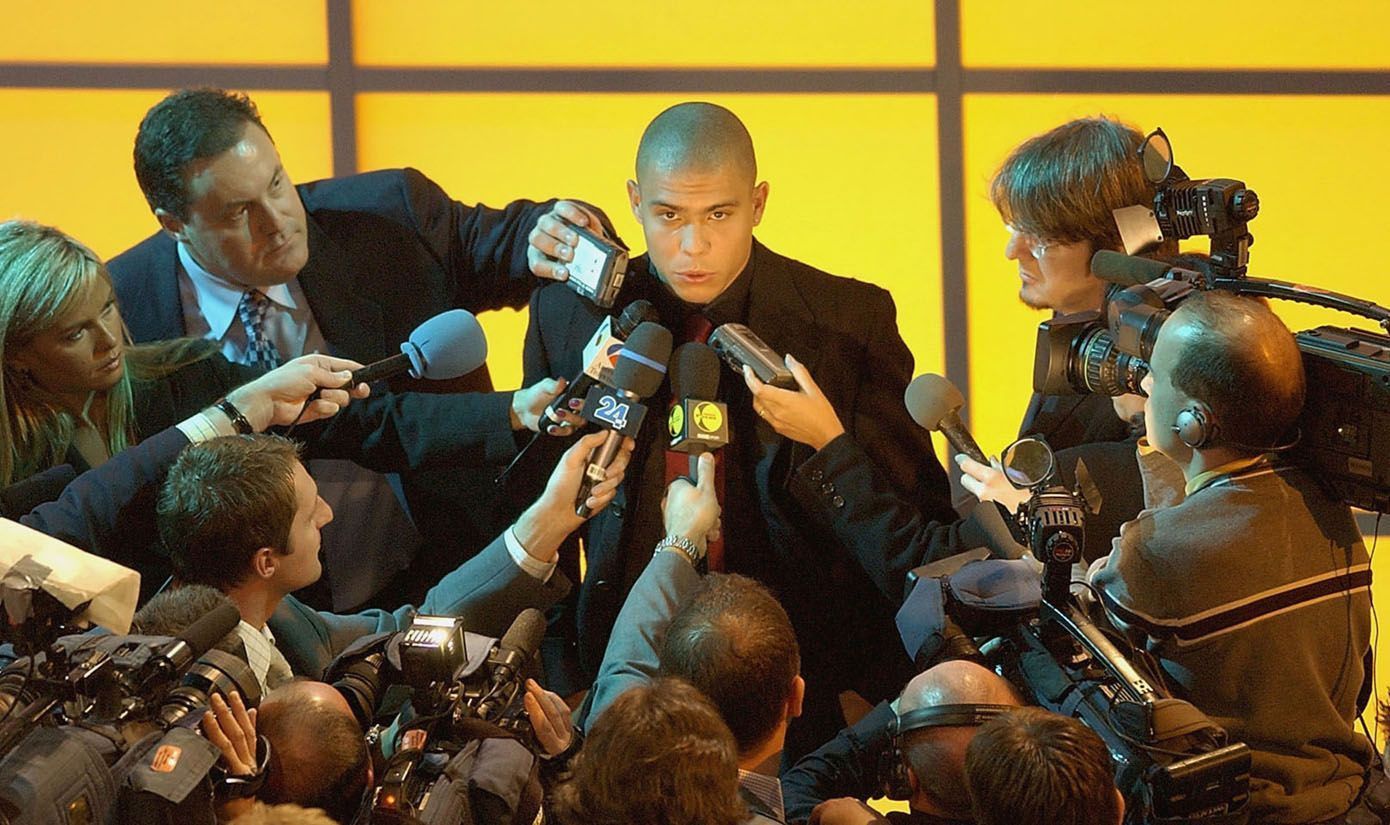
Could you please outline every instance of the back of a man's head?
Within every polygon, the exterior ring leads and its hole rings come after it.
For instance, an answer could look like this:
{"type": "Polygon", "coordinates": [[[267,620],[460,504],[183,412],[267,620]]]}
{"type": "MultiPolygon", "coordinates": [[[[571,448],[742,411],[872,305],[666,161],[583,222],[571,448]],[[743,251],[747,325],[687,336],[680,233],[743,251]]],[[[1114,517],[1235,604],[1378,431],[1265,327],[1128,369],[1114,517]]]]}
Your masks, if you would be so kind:
{"type": "Polygon", "coordinates": [[[663,678],[624,691],[594,722],[578,758],[572,779],[556,790],[551,810],[564,825],[628,825],[632,823],[661,823],[665,825],[736,825],[748,815],[739,796],[737,758],[732,736],[714,708],[698,690],[679,679],[663,678]]]}
{"type": "Polygon", "coordinates": [[[666,109],[650,122],[640,139],[636,161],[636,174],[639,182],[647,171],[688,169],[712,171],[723,168],[735,168],[751,187],[756,179],[756,161],[751,136],[741,120],[731,111],[716,104],[704,102],[685,102],[666,109]]]}
{"type": "Polygon", "coordinates": [[[1100,737],[1077,720],[1027,706],[995,718],[983,725],[968,747],[966,757],[966,775],[971,795],[974,820],[978,825],[1119,825],[1124,806],[1114,786],[1112,758],[1100,737]]]}
{"type": "Polygon", "coordinates": [[[231,821],[231,825],[338,825],[337,821],[330,817],[322,809],[308,808],[289,803],[274,805],[268,805],[258,802],[250,810],[231,821]]]}
{"type": "Polygon", "coordinates": [[[1176,339],[1182,345],[1170,378],[1172,385],[1191,398],[1208,405],[1220,429],[1214,446],[1222,446],[1222,439],[1257,450],[1278,445],[1285,438],[1302,411],[1306,391],[1302,357],[1294,337],[1282,320],[1260,300],[1218,291],[1201,292],[1185,300],[1164,325],[1173,325],[1176,339]]]}
{"type": "Polygon", "coordinates": [[[296,444],[279,436],[251,435],[215,439],[186,447],[173,464],[160,491],[157,508],[157,523],[161,541],[169,553],[176,577],[183,583],[200,583],[226,590],[248,577],[252,556],[262,547],[286,550],[296,507],[294,473],[299,460],[296,444]]]}
{"type": "Polygon", "coordinates": [[[187,219],[188,196],[186,175],[192,162],[215,157],[237,144],[248,122],[264,130],[257,107],[247,96],[218,89],[200,88],[173,92],[148,111],[141,123],[135,140],[134,163],[137,180],[152,211],[161,209],[181,219],[187,219]]]}
{"type": "MultiPolygon", "coordinates": [[[[978,728],[963,726],[934,726],[904,733],[902,737],[903,755],[916,780],[920,802],[930,806],[939,815],[964,818],[970,812],[970,800],[964,773],[966,747],[977,732],[978,728]]],[[[1020,702],[1016,691],[1006,680],[989,670],[969,661],[949,660],[924,671],[908,683],[900,696],[898,710],[899,716],[921,708],[949,705],[997,705],[1018,706],[1020,702]]]]}
{"type": "Polygon", "coordinates": [[[295,804],[323,809],[339,821],[347,821],[356,809],[366,783],[369,755],[363,733],[346,703],[331,686],[321,682],[295,680],[269,693],[258,710],[257,729],[270,742],[272,765],[268,780],[259,797],[266,802],[295,804]]]}
{"type": "Polygon", "coordinates": [[[710,575],[701,591],[676,615],[669,626],[660,655],[661,674],[687,680],[711,700],[734,735],[741,754],[746,754],[766,743],[784,721],[789,702],[797,688],[800,665],[799,650],[792,625],[784,608],[764,586],[749,578],[735,575],[710,575]]]}
{"type": "Polygon", "coordinates": [[[1143,140],[1142,133],[1128,125],[1102,116],[1073,120],[1027,140],[1013,150],[996,173],[990,187],[991,199],[1005,222],[1018,230],[1046,239],[1070,243],[1088,241],[1097,249],[1119,249],[1123,246],[1111,211],[1122,207],[1152,204],[1155,188],[1146,180],[1137,151],[1143,140]]]}

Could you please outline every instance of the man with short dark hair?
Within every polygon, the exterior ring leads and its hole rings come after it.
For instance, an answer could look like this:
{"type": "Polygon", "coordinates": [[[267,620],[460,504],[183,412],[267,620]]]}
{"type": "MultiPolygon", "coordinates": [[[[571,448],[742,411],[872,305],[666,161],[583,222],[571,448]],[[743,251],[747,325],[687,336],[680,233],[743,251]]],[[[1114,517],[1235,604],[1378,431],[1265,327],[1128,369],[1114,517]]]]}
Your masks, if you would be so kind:
{"type": "MultiPolygon", "coordinates": [[[[305,352],[328,351],[366,363],[394,355],[416,325],[445,310],[460,307],[473,311],[522,306],[535,283],[527,269],[527,232],[552,204],[516,201],[499,210],[459,203],[415,169],[386,170],[294,186],[255,105],[245,96],[211,88],[172,92],[145,115],[135,139],[135,174],[162,231],[109,262],[130,335],[138,342],[192,336],[216,340],[230,361],[268,367],[305,352]]],[[[433,558],[421,558],[414,572],[430,581],[491,538],[494,491],[489,474],[417,469],[401,477],[412,519],[408,519],[383,478],[341,461],[312,467],[347,517],[334,532],[342,534],[332,601],[341,609],[365,602],[414,555],[413,520],[433,558]]],[[[538,427],[537,415],[563,386],[547,375],[522,392],[467,395],[466,432],[476,444],[477,464],[500,467],[515,453],[513,430],[538,427]]],[[[456,388],[491,389],[485,368],[456,388]]],[[[417,422],[420,429],[459,425],[441,417],[417,422]]],[[[428,388],[400,378],[392,388],[428,388]]]]}
{"type": "Polygon", "coordinates": [[[881,768],[899,758],[907,783],[909,812],[888,814],[888,821],[924,825],[954,825],[971,822],[970,800],[964,775],[966,748],[978,730],[979,714],[965,721],[947,717],[923,727],[903,731],[897,739],[902,752],[891,755],[893,740],[890,724],[919,709],[952,706],[1014,707],[1021,704],[1017,693],[1005,679],[973,662],[949,659],[912,678],[893,705],[883,702],[855,724],[797,763],[783,778],[789,822],[813,821],[823,825],[855,825],[883,820],[864,803],[883,792],[881,768]]]}
{"type": "Polygon", "coordinates": [[[1149,445],[1141,445],[1140,462],[1148,507],[1122,529],[1113,551],[1091,578],[1111,619],[1149,649],[1184,697],[1251,749],[1251,822],[1319,823],[1345,813],[1357,797],[1373,753],[1370,743],[1353,729],[1370,636],[1369,560],[1348,506],[1331,498],[1304,470],[1279,459],[1276,449],[1287,441],[1304,402],[1305,382],[1300,351],[1284,323],[1258,300],[1219,292],[1204,292],[1187,299],[1162,326],[1150,360],[1145,414],[1149,445]]]}
{"type": "MultiPolygon", "coordinates": [[[[726,108],[707,102],[686,102],[662,111],[646,128],[637,148],[634,178],[626,184],[630,208],[642,227],[648,252],[634,259],[617,300],[619,306],[640,298],[653,302],[662,323],[684,341],[705,341],[714,327],[743,322],[778,354],[819,374],[824,399],[884,471],[890,487],[925,513],[953,518],[946,477],[931,448],[929,435],[911,422],[900,400],[911,375],[912,356],[897,331],[892,296],[880,287],[828,274],[773,252],[754,238],[770,196],[768,183],[758,179],[752,139],[741,121],[726,108]]],[[[809,447],[773,432],[743,381],[728,375],[721,381],[718,400],[727,402],[730,443],[720,451],[724,469],[724,569],[754,577],[776,592],[794,625],[809,686],[803,714],[791,727],[788,749],[794,756],[810,750],[844,724],[838,694],[851,688],[875,700],[890,694],[911,673],[907,659],[893,642],[893,607],[789,491],[797,483],[815,490],[830,510],[849,493],[800,470],[814,451],[840,434],[826,430],[807,435],[809,447]]],[[[579,689],[597,667],[627,592],[646,567],[645,554],[664,535],[659,506],[665,486],[666,455],[658,427],[646,428],[631,481],[623,490],[619,510],[595,521],[586,536],[588,572],[578,597],[579,689]]],[[[546,286],[533,295],[525,358],[527,380],[580,370],[583,346],[603,312],[567,289],[546,286]]],[[[571,231],[554,214],[542,217],[534,244],[554,260],[535,262],[535,270],[568,262],[571,231]]],[[[664,388],[646,403],[664,410],[670,392],[664,388]]]]}
{"type": "MultiPolygon", "coordinates": [[[[317,678],[336,655],[365,634],[403,629],[416,612],[463,617],[471,632],[500,637],[521,609],[547,606],[563,595],[569,582],[554,572],[558,546],[584,520],[575,514],[575,502],[588,453],[606,437],[595,432],[576,443],[553,472],[546,490],[503,534],[432,587],[418,609],[410,606],[345,615],[314,611],[289,594],[316,581],[323,571],[320,561],[321,529],[334,515],[298,459],[294,443],[274,436],[243,436],[215,439],[186,449],[171,468],[159,494],[158,517],[161,538],[170,550],[177,577],[218,587],[237,603],[242,616],[241,634],[258,677],[271,689],[288,680],[292,673],[317,678]]],[[[585,501],[594,513],[608,504],[622,479],[632,447],[628,439],[609,470],[609,478],[593,487],[585,501]]]]}
{"type": "Polygon", "coordinates": [[[983,723],[967,747],[965,757],[965,777],[969,791],[975,825],[1121,825],[1125,801],[1115,786],[1112,757],[1100,737],[1078,720],[1032,707],[1016,709],[983,723]]]}

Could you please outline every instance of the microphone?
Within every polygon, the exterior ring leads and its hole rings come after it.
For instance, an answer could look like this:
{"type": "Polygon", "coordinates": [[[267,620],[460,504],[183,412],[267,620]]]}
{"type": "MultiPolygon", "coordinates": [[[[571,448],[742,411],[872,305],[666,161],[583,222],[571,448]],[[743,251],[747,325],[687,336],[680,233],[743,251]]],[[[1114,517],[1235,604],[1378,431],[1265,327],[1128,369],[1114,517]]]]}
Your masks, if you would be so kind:
{"type": "Polygon", "coordinates": [[[584,349],[585,367],[566,387],[565,392],[555,399],[547,410],[547,416],[552,420],[558,420],[557,413],[568,410],[568,403],[575,398],[584,399],[597,383],[611,384],[614,360],[623,343],[641,323],[658,321],[657,313],[650,301],[640,299],[628,304],[617,318],[606,317],[589,340],[584,349]]]}
{"type": "Polygon", "coordinates": [[[1095,252],[1090,262],[1091,271],[1098,277],[1109,282],[1126,287],[1145,284],[1155,280],[1164,278],[1176,268],[1164,262],[1146,258],[1126,255],[1116,251],[1103,249],[1095,252]]]}
{"type": "MultiPolygon", "coordinates": [[[[720,378],[721,363],[719,357],[709,345],[690,341],[677,348],[672,358],[670,377],[674,402],[669,416],[670,450],[688,454],[689,473],[684,475],[694,484],[699,455],[724,446],[729,440],[726,405],[716,401],[720,378]]],[[[682,474],[668,472],[667,484],[682,474]]]]}
{"type": "Polygon", "coordinates": [[[142,682],[146,685],[156,681],[175,677],[215,646],[217,642],[236,628],[241,620],[239,610],[235,604],[225,603],[199,618],[174,637],[175,641],[166,646],[145,664],[142,682]]]}
{"type": "Polygon", "coordinates": [[[642,322],[632,334],[619,354],[613,376],[615,388],[611,394],[596,386],[590,391],[582,414],[588,419],[609,429],[605,441],[591,452],[576,500],[576,514],[586,519],[591,513],[585,502],[592,487],[606,479],[608,468],[617,455],[624,436],[636,432],[647,409],[636,401],[654,394],[663,381],[672,346],[672,335],[669,330],[653,322],[642,322]]]}
{"type": "Polygon", "coordinates": [[[457,378],[480,367],[487,359],[487,340],[474,314],[462,309],[454,309],[439,314],[419,325],[401,345],[399,354],[380,360],[354,371],[345,389],[361,383],[370,383],[408,372],[411,377],[438,380],[457,378]]]}
{"type": "Polygon", "coordinates": [[[905,405],[914,421],[923,428],[940,431],[954,449],[987,466],[991,464],[959,416],[959,411],[964,403],[963,395],[951,381],[940,375],[928,373],[916,377],[907,387],[904,398],[905,405]]]}
{"type": "Polygon", "coordinates": [[[546,632],[547,624],[544,615],[536,608],[527,608],[517,616],[489,657],[490,671],[490,680],[494,688],[486,699],[479,704],[477,714],[479,718],[488,719],[499,709],[497,698],[498,690],[513,681],[519,672],[536,653],[546,632]]]}

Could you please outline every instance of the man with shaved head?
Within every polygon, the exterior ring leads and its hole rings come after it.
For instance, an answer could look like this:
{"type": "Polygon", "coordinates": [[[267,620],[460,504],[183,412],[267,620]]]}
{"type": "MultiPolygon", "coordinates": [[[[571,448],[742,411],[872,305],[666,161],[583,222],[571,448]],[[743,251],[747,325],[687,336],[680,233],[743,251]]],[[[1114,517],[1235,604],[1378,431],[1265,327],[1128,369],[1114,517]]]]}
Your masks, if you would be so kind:
{"type": "MultiPolygon", "coordinates": [[[[912,672],[894,637],[892,601],[878,592],[846,552],[811,516],[796,496],[815,496],[838,508],[850,494],[803,465],[816,451],[837,438],[854,438],[876,461],[892,490],[938,518],[954,518],[945,474],[935,458],[928,435],[911,422],[901,401],[912,372],[912,357],[896,329],[894,302],[885,289],[829,274],[767,249],[753,234],[764,218],[770,185],[760,179],[750,132],[730,110],[711,103],[688,101],[664,110],[646,127],[637,150],[634,178],[626,183],[629,204],[644,233],[647,253],[633,260],[614,311],[637,299],[649,299],[678,342],[705,341],[712,329],[728,323],[744,323],[796,371],[811,369],[821,385],[815,401],[834,409],[845,426],[807,434],[796,441],[774,432],[739,375],[723,373],[717,400],[727,403],[730,443],[720,451],[724,537],[722,569],[754,577],[777,594],[795,627],[808,689],[801,717],[792,723],[786,750],[793,758],[819,745],[844,725],[837,695],[850,688],[875,701],[894,692],[912,672]]],[[[569,684],[580,689],[593,677],[625,595],[646,566],[651,548],[664,540],[660,506],[668,475],[663,414],[671,400],[668,386],[646,402],[659,421],[645,427],[614,512],[596,519],[586,537],[587,574],[578,597],[577,636],[580,670],[569,684]]],[[[561,284],[541,288],[532,298],[525,357],[526,376],[574,374],[581,368],[582,347],[605,313],[561,284]]],[[[567,220],[597,226],[596,217],[564,202],[540,219],[531,236],[533,272],[552,277],[571,259],[572,232],[567,220]]]]}
{"type": "Polygon", "coordinates": [[[1144,384],[1147,437],[1156,452],[1139,449],[1148,509],[1122,527],[1113,550],[1091,577],[1112,620],[1150,650],[1177,691],[1251,749],[1251,822],[1322,823],[1344,814],[1356,799],[1373,752],[1370,743],[1353,729],[1369,643],[1369,562],[1356,525],[1346,505],[1331,499],[1305,471],[1279,460],[1276,448],[1289,440],[1305,394],[1302,360],[1292,334],[1264,304],[1249,298],[1211,291],[1187,299],[1162,327],[1144,384]],[[1175,461],[1183,482],[1168,484],[1175,461]]]}
{"type": "Polygon", "coordinates": [[[884,821],[862,803],[881,794],[879,770],[892,743],[890,724],[896,719],[902,728],[895,757],[901,761],[910,794],[908,814],[890,814],[889,821],[927,825],[971,822],[971,803],[964,775],[966,750],[980,723],[992,715],[1022,704],[1013,686],[992,671],[965,660],[950,660],[930,668],[909,681],[893,708],[886,702],[799,763],[782,778],[789,822],[809,820],[827,825],[884,821]],[[937,710],[923,718],[915,712],[928,708],[937,710]]]}

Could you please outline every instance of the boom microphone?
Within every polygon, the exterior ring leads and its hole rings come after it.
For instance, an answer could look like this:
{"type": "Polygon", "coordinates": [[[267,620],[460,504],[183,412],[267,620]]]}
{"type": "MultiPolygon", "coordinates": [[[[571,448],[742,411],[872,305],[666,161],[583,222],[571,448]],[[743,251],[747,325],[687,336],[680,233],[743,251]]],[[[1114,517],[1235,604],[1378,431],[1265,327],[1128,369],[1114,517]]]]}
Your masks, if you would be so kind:
{"type": "Polygon", "coordinates": [[[454,309],[436,315],[418,326],[400,347],[402,353],[375,362],[354,371],[350,382],[345,388],[393,377],[407,371],[412,378],[445,380],[459,377],[480,367],[487,359],[487,343],[485,335],[473,314],[463,309],[454,309]]]}
{"type": "Polygon", "coordinates": [[[643,298],[629,304],[617,318],[605,318],[585,348],[586,362],[581,372],[566,386],[566,390],[551,403],[546,415],[553,421],[558,421],[558,413],[567,410],[571,400],[585,398],[592,387],[599,383],[605,383],[603,372],[612,362],[610,353],[614,347],[623,343],[642,322],[657,322],[657,314],[652,304],[643,298]]]}
{"type": "Polygon", "coordinates": [[[1152,281],[1166,277],[1173,267],[1166,263],[1152,259],[1126,255],[1117,251],[1101,249],[1094,254],[1090,262],[1091,271],[1098,277],[1108,282],[1118,284],[1125,287],[1146,284],[1152,281]]]}
{"type": "Polygon", "coordinates": [[[940,431],[955,450],[987,466],[991,464],[959,417],[959,412],[964,403],[963,395],[953,383],[943,376],[928,373],[916,377],[907,387],[904,398],[905,405],[914,421],[923,428],[940,431]]]}
{"type": "Polygon", "coordinates": [[[491,720],[494,714],[505,705],[498,701],[499,690],[512,682],[519,672],[536,653],[546,632],[547,625],[544,615],[536,608],[527,608],[520,613],[508,629],[489,658],[490,670],[490,680],[495,689],[478,705],[477,714],[480,719],[491,720]]]}
{"type": "MultiPolygon", "coordinates": [[[[592,487],[606,479],[607,469],[619,452],[625,432],[632,428],[640,427],[640,416],[645,414],[645,408],[636,402],[655,393],[662,383],[671,354],[672,334],[664,327],[652,322],[644,322],[637,327],[619,354],[614,371],[615,395],[600,397],[593,419],[609,429],[605,441],[591,452],[576,500],[576,514],[587,518],[591,513],[585,503],[592,487]]],[[[598,395],[596,387],[591,396],[598,395]]]]}
{"type": "Polygon", "coordinates": [[[174,641],[165,647],[145,665],[146,671],[144,681],[147,685],[150,681],[175,677],[204,655],[229,633],[236,629],[241,619],[237,606],[226,602],[199,618],[177,635],[174,641]]]}

